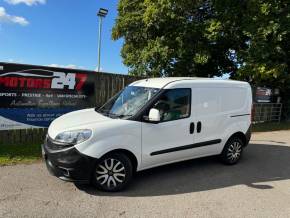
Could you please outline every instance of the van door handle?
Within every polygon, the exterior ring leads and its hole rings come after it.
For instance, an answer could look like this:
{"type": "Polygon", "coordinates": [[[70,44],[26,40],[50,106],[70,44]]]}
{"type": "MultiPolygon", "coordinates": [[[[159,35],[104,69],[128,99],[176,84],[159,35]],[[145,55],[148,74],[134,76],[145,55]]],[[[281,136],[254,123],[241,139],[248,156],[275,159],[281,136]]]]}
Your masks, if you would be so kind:
{"type": "Polygon", "coordinates": [[[194,123],[190,123],[190,134],[193,134],[194,133],[194,129],[195,127],[194,123]]]}
{"type": "Polygon", "coordinates": [[[202,125],[200,121],[197,123],[197,133],[200,133],[202,128],[202,125]]]}

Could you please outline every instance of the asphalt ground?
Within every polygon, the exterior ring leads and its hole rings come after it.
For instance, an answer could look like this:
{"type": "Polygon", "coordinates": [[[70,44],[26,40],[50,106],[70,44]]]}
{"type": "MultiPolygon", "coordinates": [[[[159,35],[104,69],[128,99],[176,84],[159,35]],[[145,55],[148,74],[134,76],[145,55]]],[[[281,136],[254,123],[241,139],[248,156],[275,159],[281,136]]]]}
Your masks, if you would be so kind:
{"type": "Polygon", "coordinates": [[[27,165],[20,165],[0,167],[0,217],[115,217],[212,217],[276,217],[290,217],[290,131],[276,131],[278,132],[258,133],[254,134],[250,144],[245,151],[241,162],[234,166],[226,166],[218,162],[215,157],[199,159],[161,167],[138,173],[128,189],[118,193],[108,193],[100,192],[87,185],[76,185],[72,183],[67,183],[49,175],[43,162],[27,165]]]}

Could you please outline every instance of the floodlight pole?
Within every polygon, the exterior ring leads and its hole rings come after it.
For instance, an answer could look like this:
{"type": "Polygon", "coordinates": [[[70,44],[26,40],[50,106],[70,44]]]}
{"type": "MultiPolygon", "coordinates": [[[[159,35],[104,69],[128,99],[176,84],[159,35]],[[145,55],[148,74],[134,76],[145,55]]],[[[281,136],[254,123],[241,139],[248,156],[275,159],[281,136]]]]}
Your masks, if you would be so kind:
{"type": "Polygon", "coordinates": [[[99,29],[98,44],[98,66],[97,70],[98,68],[98,72],[100,72],[101,58],[101,44],[102,28],[102,24],[103,18],[102,16],[98,16],[99,18],[99,29]]]}
{"type": "Polygon", "coordinates": [[[102,32],[102,26],[103,18],[105,18],[108,13],[108,10],[103,8],[100,8],[100,9],[97,15],[99,18],[99,28],[98,45],[98,68],[97,66],[98,72],[100,72],[101,66],[101,48],[102,32]]]}

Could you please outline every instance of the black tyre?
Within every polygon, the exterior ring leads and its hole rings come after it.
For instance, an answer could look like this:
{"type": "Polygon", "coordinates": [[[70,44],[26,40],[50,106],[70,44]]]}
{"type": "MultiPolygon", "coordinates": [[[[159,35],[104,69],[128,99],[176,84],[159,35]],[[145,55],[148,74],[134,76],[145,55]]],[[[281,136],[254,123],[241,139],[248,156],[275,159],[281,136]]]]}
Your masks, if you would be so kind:
{"type": "Polygon", "coordinates": [[[119,191],[125,188],[131,180],[132,178],[133,172],[133,168],[131,160],[125,155],[121,153],[113,153],[107,155],[100,160],[97,164],[95,169],[93,173],[93,177],[92,181],[93,183],[97,188],[98,189],[102,191],[114,192],[119,191]]]}
{"type": "Polygon", "coordinates": [[[233,137],[229,139],[224,148],[220,156],[222,162],[228,165],[233,165],[239,162],[240,158],[241,160],[244,145],[243,141],[239,138],[237,137],[233,137]]]}

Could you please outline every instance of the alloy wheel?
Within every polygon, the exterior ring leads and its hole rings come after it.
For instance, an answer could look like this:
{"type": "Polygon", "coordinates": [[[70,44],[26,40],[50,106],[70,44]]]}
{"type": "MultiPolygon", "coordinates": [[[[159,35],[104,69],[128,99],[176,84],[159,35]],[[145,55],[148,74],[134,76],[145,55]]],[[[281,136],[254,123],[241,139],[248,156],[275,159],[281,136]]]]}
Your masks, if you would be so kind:
{"type": "Polygon", "coordinates": [[[124,182],[126,178],[126,173],[124,164],[120,161],[112,158],[108,158],[99,163],[97,168],[96,171],[96,180],[100,185],[109,189],[113,189],[124,183],[124,182]]]}
{"type": "Polygon", "coordinates": [[[229,147],[228,150],[227,157],[231,162],[235,162],[240,158],[242,151],[242,146],[238,141],[234,141],[229,147]]]}

